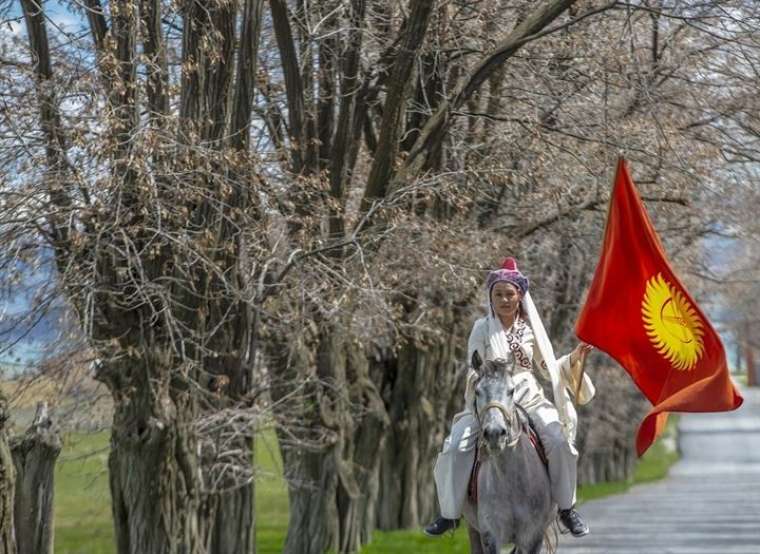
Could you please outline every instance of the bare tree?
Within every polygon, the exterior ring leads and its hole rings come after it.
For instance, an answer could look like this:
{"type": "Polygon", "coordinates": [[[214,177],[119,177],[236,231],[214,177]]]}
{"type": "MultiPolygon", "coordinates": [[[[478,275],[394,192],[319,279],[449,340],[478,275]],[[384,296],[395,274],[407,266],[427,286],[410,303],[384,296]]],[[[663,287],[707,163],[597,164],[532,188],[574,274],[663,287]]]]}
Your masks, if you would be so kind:
{"type": "MultiPolygon", "coordinates": [[[[721,53],[744,44],[743,30],[718,2],[698,6],[562,0],[507,2],[378,2],[373,0],[198,2],[177,5],[158,2],[85,2],[86,32],[61,29],[34,0],[21,0],[27,35],[11,37],[4,57],[2,163],[7,170],[0,212],[4,269],[18,278],[17,262],[48,264],[56,286],[40,307],[62,298],[75,315],[114,401],[110,479],[118,552],[249,552],[254,511],[250,453],[254,431],[266,421],[275,423],[289,484],[290,516],[286,553],[354,552],[376,528],[416,526],[435,512],[431,465],[458,399],[464,342],[480,300],[482,278],[503,254],[517,252],[531,274],[553,336],[563,345],[571,339],[570,324],[592,270],[615,156],[622,149],[636,162],[636,176],[668,243],[693,253],[716,219],[702,184],[720,165],[726,121],[741,111],[729,93],[714,86],[721,53]],[[727,25],[717,37],[715,23],[727,25]]],[[[629,468],[622,443],[619,458],[629,468]]]]}

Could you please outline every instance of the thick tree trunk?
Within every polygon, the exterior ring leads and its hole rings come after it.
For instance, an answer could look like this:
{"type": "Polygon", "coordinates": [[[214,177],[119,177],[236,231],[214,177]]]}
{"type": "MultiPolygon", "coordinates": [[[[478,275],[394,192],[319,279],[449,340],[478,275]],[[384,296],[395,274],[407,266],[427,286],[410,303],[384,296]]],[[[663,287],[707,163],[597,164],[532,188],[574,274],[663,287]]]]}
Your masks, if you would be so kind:
{"type": "Polygon", "coordinates": [[[14,524],[14,503],[16,474],[10,447],[8,441],[6,426],[8,418],[7,403],[5,397],[0,394],[0,554],[16,554],[16,548],[14,524]]]}
{"type": "MultiPolygon", "coordinates": [[[[222,494],[215,495],[213,500],[216,504],[215,514],[209,550],[209,554],[243,553],[255,553],[253,542],[254,503],[255,497],[253,483],[222,494]]],[[[247,442],[243,447],[252,452],[253,446],[252,442],[247,442]]]]}
{"type": "Polygon", "coordinates": [[[227,401],[228,385],[242,391],[238,381],[216,372],[170,370],[171,356],[162,356],[148,345],[141,350],[142,356],[100,363],[95,378],[107,384],[113,395],[114,407],[109,464],[109,476],[117,554],[248,554],[252,552],[253,486],[234,480],[239,473],[231,464],[242,466],[253,462],[250,435],[236,428],[225,428],[221,431],[239,442],[224,442],[224,460],[218,457],[216,437],[208,435],[201,422],[218,406],[209,400],[227,401]],[[238,445],[239,457],[230,458],[230,446],[238,445]],[[199,388],[210,389],[203,394],[199,388]],[[223,464],[225,473],[219,476],[223,464]]]}
{"type": "Polygon", "coordinates": [[[431,343],[423,344],[411,339],[403,343],[396,357],[388,357],[374,375],[381,389],[391,423],[382,457],[379,480],[382,485],[377,500],[377,528],[385,530],[418,527],[431,519],[439,511],[433,476],[434,463],[450,424],[452,414],[463,408],[462,372],[464,364],[468,319],[456,308],[448,306],[440,328],[447,330],[447,335],[431,343]]]}
{"type": "Polygon", "coordinates": [[[339,539],[340,525],[336,503],[338,483],[339,464],[335,444],[316,452],[296,451],[287,447],[283,449],[283,460],[288,481],[289,505],[290,510],[287,536],[283,554],[322,554],[329,550],[337,551],[339,539]]]}
{"type": "MultiPolygon", "coordinates": [[[[323,330],[319,337],[315,359],[317,381],[307,393],[309,397],[281,405],[282,417],[295,418],[304,426],[300,429],[280,430],[279,435],[289,494],[290,518],[284,552],[288,554],[322,554],[329,550],[341,553],[356,552],[374,528],[373,497],[377,490],[376,478],[383,434],[387,421],[379,396],[368,374],[366,357],[357,353],[344,337],[345,331],[339,323],[323,330]],[[313,436],[324,432],[325,437],[315,442],[313,436]]],[[[277,355],[273,358],[283,390],[274,389],[273,396],[276,401],[291,391],[286,383],[293,383],[309,364],[308,352],[303,348],[295,348],[301,351],[294,356],[277,355]]]]}
{"type": "MultiPolygon", "coordinates": [[[[206,480],[214,483],[215,492],[206,499],[207,507],[213,515],[214,520],[212,526],[208,554],[225,554],[230,553],[253,554],[255,550],[254,537],[255,487],[252,470],[254,446],[252,434],[255,430],[248,427],[242,428],[240,423],[230,422],[228,428],[224,430],[225,438],[209,437],[215,444],[213,452],[224,455],[224,451],[242,453],[233,456],[233,460],[228,459],[204,460],[205,472],[209,472],[208,463],[214,463],[213,478],[206,480]],[[236,470],[230,471],[229,463],[237,466],[236,470]]],[[[248,360],[241,364],[238,360],[218,357],[215,364],[210,364],[216,379],[229,378],[229,383],[223,386],[224,390],[213,384],[209,388],[216,390],[219,397],[214,409],[221,410],[239,401],[249,393],[253,378],[248,360]]],[[[221,352],[232,351],[235,347],[220,345],[216,350],[221,352]]],[[[244,322],[239,328],[245,328],[244,322]]]]}
{"type": "Polygon", "coordinates": [[[376,509],[377,497],[381,488],[380,473],[381,454],[386,448],[386,432],[390,423],[378,389],[370,377],[370,366],[365,351],[354,345],[348,345],[347,350],[347,360],[346,377],[353,409],[358,409],[359,413],[351,430],[350,440],[346,441],[344,456],[353,471],[353,482],[359,486],[353,495],[346,494],[347,489],[339,489],[338,508],[341,525],[341,537],[342,552],[354,552],[360,545],[368,543],[376,526],[376,509]]]}
{"type": "Polygon", "coordinates": [[[55,463],[62,447],[58,431],[52,424],[45,403],[39,403],[33,423],[24,435],[13,438],[11,447],[16,473],[15,499],[14,512],[18,554],[52,554],[54,541],[53,513],[55,463]]]}
{"type": "Polygon", "coordinates": [[[174,402],[158,383],[136,388],[138,394],[128,400],[116,401],[112,431],[109,464],[113,516],[118,554],[205,554],[208,534],[213,518],[201,510],[201,471],[195,439],[190,428],[191,414],[189,407],[174,402]]]}

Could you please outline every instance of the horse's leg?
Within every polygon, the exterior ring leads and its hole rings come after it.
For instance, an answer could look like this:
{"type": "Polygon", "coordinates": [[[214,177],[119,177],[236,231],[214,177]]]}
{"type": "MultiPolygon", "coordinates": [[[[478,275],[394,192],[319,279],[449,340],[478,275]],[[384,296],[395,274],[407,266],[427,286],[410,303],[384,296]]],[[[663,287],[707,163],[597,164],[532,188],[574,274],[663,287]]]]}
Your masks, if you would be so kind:
{"type": "Polygon", "coordinates": [[[539,537],[535,543],[532,546],[528,548],[525,554],[541,554],[542,549],[543,547],[544,541],[543,537],[539,537]]]}
{"type": "Polygon", "coordinates": [[[493,533],[488,531],[481,532],[481,538],[483,550],[483,554],[500,554],[500,545],[493,533]]]}
{"type": "Polygon", "coordinates": [[[483,554],[483,551],[481,541],[481,536],[479,532],[471,526],[468,525],[468,530],[470,542],[470,550],[471,554],[483,554]]]}

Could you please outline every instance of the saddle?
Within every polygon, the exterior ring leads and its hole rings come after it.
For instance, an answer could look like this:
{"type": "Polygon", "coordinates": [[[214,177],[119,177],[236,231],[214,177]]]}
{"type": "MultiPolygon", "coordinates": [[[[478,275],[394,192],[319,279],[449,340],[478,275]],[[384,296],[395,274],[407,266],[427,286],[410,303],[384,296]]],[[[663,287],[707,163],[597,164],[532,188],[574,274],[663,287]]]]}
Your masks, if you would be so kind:
{"type": "MultiPolygon", "coordinates": [[[[537,453],[545,469],[548,474],[548,459],[542,442],[530,418],[527,413],[522,407],[518,405],[518,409],[522,412],[524,416],[522,432],[526,434],[537,453]]],[[[468,486],[468,498],[473,504],[477,504],[478,500],[478,477],[481,464],[480,453],[480,448],[475,448],[475,459],[471,471],[468,486]]]]}

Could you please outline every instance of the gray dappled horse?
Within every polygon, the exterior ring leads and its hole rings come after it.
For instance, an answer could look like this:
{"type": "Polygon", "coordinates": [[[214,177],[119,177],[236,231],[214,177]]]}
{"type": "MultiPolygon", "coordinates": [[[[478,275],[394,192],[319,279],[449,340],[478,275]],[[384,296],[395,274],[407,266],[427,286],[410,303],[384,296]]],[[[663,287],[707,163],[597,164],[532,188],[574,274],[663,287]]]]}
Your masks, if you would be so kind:
{"type": "Polygon", "coordinates": [[[477,506],[468,498],[465,503],[463,514],[468,523],[472,554],[499,554],[501,547],[508,544],[515,544],[512,554],[540,554],[547,530],[555,516],[556,508],[551,499],[549,476],[525,429],[527,418],[513,401],[514,385],[507,363],[502,360],[482,362],[476,352],[471,363],[478,374],[475,386],[475,411],[481,430],[478,456],[481,464],[477,481],[478,497],[477,506]]]}

